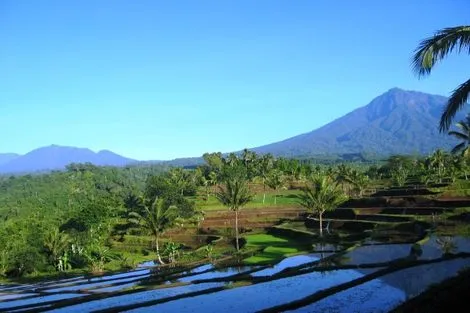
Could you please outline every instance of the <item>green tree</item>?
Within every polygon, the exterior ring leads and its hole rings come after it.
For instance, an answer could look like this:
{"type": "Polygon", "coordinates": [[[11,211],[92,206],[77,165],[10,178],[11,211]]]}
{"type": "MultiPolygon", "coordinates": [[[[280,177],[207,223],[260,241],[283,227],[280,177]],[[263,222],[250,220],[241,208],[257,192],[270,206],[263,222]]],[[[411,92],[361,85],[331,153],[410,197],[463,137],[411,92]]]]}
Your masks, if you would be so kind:
{"type": "Polygon", "coordinates": [[[256,174],[257,154],[253,151],[247,150],[249,149],[244,149],[241,158],[243,163],[247,170],[247,176],[249,181],[250,181],[254,178],[256,174]]]}
{"type": "Polygon", "coordinates": [[[435,170],[440,183],[442,183],[442,180],[444,177],[445,172],[446,168],[446,157],[447,157],[444,151],[440,149],[437,149],[428,159],[430,167],[435,170]]]}
{"type": "Polygon", "coordinates": [[[400,167],[392,169],[391,174],[392,181],[395,185],[400,187],[404,186],[406,182],[409,175],[409,171],[407,167],[400,167]]]}
{"type": "Polygon", "coordinates": [[[352,170],[348,176],[346,180],[354,186],[354,191],[356,196],[362,197],[364,191],[367,187],[370,181],[368,176],[356,170],[352,170]]]}
{"type": "MultiPolygon", "coordinates": [[[[413,68],[420,78],[425,75],[429,75],[436,64],[447,56],[453,51],[470,53],[470,26],[458,26],[446,28],[439,30],[432,36],[421,41],[414,54],[413,61],[413,68]]],[[[441,116],[439,128],[441,132],[447,131],[450,127],[453,119],[456,114],[467,102],[470,91],[470,80],[468,80],[453,91],[441,116]]]]}
{"type": "Polygon", "coordinates": [[[202,156],[204,160],[208,166],[210,171],[214,171],[215,173],[219,174],[222,169],[223,165],[223,158],[222,153],[218,152],[216,153],[206,153],[202,156]]]}
{"type": "Polygon", "coordinates": [[[347,197],[338,185],[333,180],[326,176],[313,176],[304,188],[302,193],[298,195],[298,199],[301,206],[307,209],[308,212],[318,216],[319,222],[319,228],[320,236],[323,236],[323,214],[327,211],[335,210],[339,206],[347,200],[347,197]]]}
{"type": "Polygon", "coordinates": [[[222,204],[226,206],[235,213],[235,232],[236,248],[239,252],[239,239],[238,218],[239,210],[250,201],[253,197],[249,189],[245,166],[225,166],[222,178],[222,184],[219,188],[218,192],[216,192],[216,197],[222,204]]]}
{"type": "Polygon", "coordinates": [[[266,186],[267,186],[266,182],[268,178],[269,172],[273,169],[274,165],[274,157],[270,154],[266,154],[260,158],[259,157],[257,166],[258,170],[258,176],[261,178],[263,186],[263,204],[265,204],[266,192],[266,186]]]}
{"type": "Polygon", "coordinates": [[[129,221],[137,225],[151,233],[153,237],[153,248],[154,248],[160,263],[164,263],[161,258],[159,246],[159,241],[160,237],[167,229],[171,227],[179,216],[177,207],[173,205],[165,205],[165,201],[156,197],[149,205],[148,201],[144,201],[144,204],[139,212],[134,211],[129,213],[129,221]]]}
{"type": "Polygon", "coordinates": [[[285,186],[285,180],[286,182],[285,176],[282,171],[281,171],[277,169],[273,169],[269,174],[267,178],[266,183],[269,187],[275,191],[274,198],[274,203],[276,206],[277,202],[277,191],[281,188],[285,186]]]}
{"type": "Polygon", "coordinates": [[[336,169],[336,182],[339,183],[344,193],[346,193],[349,189],[350,180],[349,178],[351,174],[352,170],[350,167],[344,164],[340,164],[336,169]]]}
{"type": "Polygon", "coordinates": [[[71,242],[69,235],[63,232],[60,232],[58,228],[54,228],[45,234],[44,241],[44,247],[45,251],[49,258],[50,263],[56,267],[58,264],[61,258],[70,246],[71,242]]]}

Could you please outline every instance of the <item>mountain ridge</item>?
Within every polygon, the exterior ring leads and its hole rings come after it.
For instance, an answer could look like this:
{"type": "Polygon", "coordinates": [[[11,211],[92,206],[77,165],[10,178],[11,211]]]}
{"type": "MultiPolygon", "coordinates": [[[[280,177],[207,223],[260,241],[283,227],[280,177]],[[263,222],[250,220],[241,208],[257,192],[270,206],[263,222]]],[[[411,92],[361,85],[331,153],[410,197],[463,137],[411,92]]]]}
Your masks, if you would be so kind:
{"type": "MultiPolygon", "coordinates": [[[[401,154],[424,154],[429,153],[438,148],[450,149],[457,141],[445,134],[440,134],[438,130],[438,124],[441,112],[447,101],[446,97],[439,95],[434,95],[416,91],[403,90],[395,87],[376,97],[366,105],[358,108],[314,130],[270,144],[253,148],[252,150],[259,153],[270,153],[281,156],[316,155],[329,154],[362,153],[401,154]]],[[[457,121],[465,117],[461,111],[456,117],[457,121]]]]}
{"type": "MultiPolygon", "coordinates": [[[[250,149],[260,154],[271,153],[276,156],[293,157],[304,157],[361,154],[384,156],[395,154],[428,154],[439,148],[450,150],[457,142],[453,137],[439,133],[438,126],[441,113],[447,101],[447,97],[416,91],[406,90],[394,87],[373,99],[366,105],[360,107],[314,130],[276,142],[250,149]]],[[[83,163],[88,162],[98,165],[121,166],[132,164],[162,164],[178,166],[191,166],[203,163],[202,157],[177,158],[172,160],[139,161],[125,157],[108,150],[101,150],[94,152],[87,148],[80,148],[67,146],[52,145],[35,149],[24,155],[9,153],[0,154],[0,173],[21,173],[64,169],[69,163],[83,163]]],[[[455,122],[462,120],[466,115],[461,111],[456,115],[455,122]]]]}
{"type": "Polygon", "coordinates": [[[0,164],[0,173],[6,174],[11,173],[24,173],[53,170],[61,170],[71,163],[91,163],[98,166],[124,166],[136,162],[135,160],[125,157],[108,150],[102,150],[95,152],[87,148],[81,148],[69,146],[62,146],[53,144],[48,146],[40,147],[29,152],[23,155],[19,155],[6,162],[0,164]]]}

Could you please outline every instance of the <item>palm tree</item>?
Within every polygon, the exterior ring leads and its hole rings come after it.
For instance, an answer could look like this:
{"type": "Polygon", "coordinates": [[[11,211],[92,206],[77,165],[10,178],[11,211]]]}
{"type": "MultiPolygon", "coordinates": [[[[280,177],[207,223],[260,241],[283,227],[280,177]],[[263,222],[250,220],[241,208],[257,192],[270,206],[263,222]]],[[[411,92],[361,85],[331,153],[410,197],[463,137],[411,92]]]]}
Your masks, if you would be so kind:
{"type": "Polygon", "coordinates": [[[327,176],[312,176],[310,181],[304,189],[302,194],[298,195],[300,205],[308,210],[312,214],[318,215],[319,221],[319,226],[320,236],[324,235],[323,234],[322,220],[324,212],[336,209],[340,205],[347,200],[347,197],[341,189],[332,179],[327,176]]]}
{"type": "Polygon", "coordinates": [[[257,159],[257,154],[254,152],[247,149],[244,149],[242,154],[241,159],[245,166],[247,170],[248,178],[250,181],[255,175],[255,167],[257,159]]]}
{"type": "Polygon", "coordinates": [[[349,180],[348,179],[351,173],[351,168],[345,165],[345,164],[341,164],[337,167],[336,172],[336,182],[340,184],[342,189],[343,189],[343,192],[346,192],[346,186],[349,182],[349,180]]]}
{"type": "MultiPolygon", "coordinates": [[[[414,70],[419,77],[430,74],[435,65],[453,51],[470,53],[470,26],[458,26],[439,30],[432,36],[423,40],[416,49],[412,61],[414,70]]],[[[470,80],[467,80],[454,90],[449,99],[446,107],[441,116],[439,129],[442,133],[450,128],[452,120],[456,114],[467,102],[470,91],[470,80]]]]}
{"type": "Polygon", "coordinates": [[[449,135],[456,137],[458,139],[462,140],[462,142],[457,145],[453,148],[451,152],[454,154],[459,153],[457,152],[462,152],[462,155],[467,155],[469,150],[470,142],[470,114],[466,116],[466,119],[461,121],[456,124],[460,131],[451,131],[450,130],[449,135]]]}
{"type": "Polygon", "coordinates": [[[431,167],[437,170],[437,175],[439,179],[439,183],[442,183],[442,179],[444,175],[446,156],[444,151],[440,149],[437,149],[429,158],[429,163],[431,167]]]}
{"type": "Polygon", "coordinates": [[[223,177],[223,182],[215,196],[223,205],[227,206],[230,210],[235,212],[235,223],[236,245],[237,252],[239,250],[239,241],[238,218],[239,210],[252,199],[252,195],[249,189],[246,174],[246,168],[243,166],[233,166],[226,165],[225,174],[223,177]]]}
{"type": "Polygon", "coordinates": [[[129,213],[129,222],[138,225],[152,234],[153,238],[153,248],[155,249],[159,262],[163,264],[163,262],[160,255],[159,242],[160,235],[166,230],[173,225],[178,216],[178,210],[176,206],[172,205],[167,205],[164,200],[157,197],[149,205],[144,204],[138,212],[134,211],[129,213]]]}
{"type": "Polygon", "coordinates": [[[259,158],[258,161],[258,165],[257,163],[259,177],[261,177],[263,186],[263,204],[265,204],[266,192],[266,182],[268,178],[269,172],[273,169],[274,165],[274,159],[272,155],[270,154],[266,154],[259,158]]]}
{"type": "Polygon", "coordinates": [[[45,235],[44,240],[44,249],[49,256],[51,263],[56,266],[60,258],[66,251],[70,246],[71,241],[69,236],[65,232],[60,232],[58,228],[54,228],[45,235]]]}
{"type": "Polygon", "coordinates": [[[281,171],[277,169],[273,169],[269,174],[265,183],[272,189],[274,189],[275,192],[274,197],[274,203],[276,206],[277,202],[277,190],[285,186],[285,176],[282,171],[281,171]]]}
{"type": "Polygon", "coordinates": [[[364,191],[367,187],[369,183],[369,177],[363,173],[362,173],[357,170],[352,170],[346,178],[346,181],[350,183],[354,186],[354,190],[357,196],[362,197],[364,191]]]}

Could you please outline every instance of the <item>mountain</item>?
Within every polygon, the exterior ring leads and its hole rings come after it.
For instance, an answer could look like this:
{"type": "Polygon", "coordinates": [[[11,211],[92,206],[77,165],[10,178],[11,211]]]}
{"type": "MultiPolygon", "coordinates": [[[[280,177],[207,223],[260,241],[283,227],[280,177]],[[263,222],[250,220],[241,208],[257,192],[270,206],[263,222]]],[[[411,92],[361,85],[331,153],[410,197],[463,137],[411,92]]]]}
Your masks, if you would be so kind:
{"type": "Polygon", "coordinates": [[[54,145],[49,146],[36,149],[24,155],[15,157],[0,165],[0,173],[22,173],[52,170],[57,170],[64,169],[69,163],[84,163],[89,162],[95,165],[124,166],[136,160],[129,159],[107,150],[103,150],[96,153],[89,149],[54,145]]]}
{"type": "MultiPolygon", "coordinates": [[[[441,113],[447,101],[446,97],[413,91],[407,91],[397,88],[393,88],[372,100],[368,105],[357,109],[342,117],[318,129],[278,142],[252,149],[258,153],[270,153],[280,156],[301,156],[361,153],[369,153],[377,155],[404,154],[427,154],[438,148],[449,149],[455,145],[457,141],[448,135],[439,133],[438,128],[441,113]]],[[[456,116],[456,121],[463,119],[465,114],[461,112],[456,116]]]]}
{"type": "Polygon", "coordinates": [[[0,153],[0,166],[15,159],[20,156],[19,154],[11,153],[0,153]]]}

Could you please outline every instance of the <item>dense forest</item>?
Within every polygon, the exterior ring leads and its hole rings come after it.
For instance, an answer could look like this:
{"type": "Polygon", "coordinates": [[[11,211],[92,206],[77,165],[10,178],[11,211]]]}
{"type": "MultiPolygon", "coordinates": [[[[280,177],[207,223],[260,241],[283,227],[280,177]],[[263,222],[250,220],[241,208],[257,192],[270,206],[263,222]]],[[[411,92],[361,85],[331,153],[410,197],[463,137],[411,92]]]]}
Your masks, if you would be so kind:
{"type": "MultiPolygon", "coordinates": [[[[368,188],[384,185],[397,186],[413,183],[427,186],[445,181],[451,182],[459,180],[465,181],[470,173],[470,164],[464,156],[449,154],[439,150],[428,157],[393,156],[377,164],[354,162],[338,164],[320,164],[311,160],[276,158],[269,154],[259,155],[246,149],[242,154],[224,156],[220,153],[204,154],[204,164],[190,169],[158,165],[118,167],[98,167],[91,164],[70,164],[65,171],[57,171],[45,174],[0,177],[0,276],[10,277],[80,271],[98,272],[109,269],[116,269],[135,266],[136,260],[155,258],[154,250],[159,259],[161,253],[167,262],[174,260],[179,244],[166,240],[164,247],[159,247],[159,236],[169,229],[185,223],[197,223],[204,212],[204,204],[211,198],[218,198],[220,210],[230,206],[220,193],[232,185],[225,184],[236,176],[249,184],[249,192],[263,195],[260,205],[265,205],[266,190],[297,190],[308,183],[313,176],[328,177],[340,186],[349,197],[361,197],[368,188]],[[116,248],[115,243],[125,241],[128,236],[152,238],[150,247],[144,251],[125,251],[116,248]]],[[[247,193],[247,202],[251,199],[247,193]]]]}

